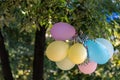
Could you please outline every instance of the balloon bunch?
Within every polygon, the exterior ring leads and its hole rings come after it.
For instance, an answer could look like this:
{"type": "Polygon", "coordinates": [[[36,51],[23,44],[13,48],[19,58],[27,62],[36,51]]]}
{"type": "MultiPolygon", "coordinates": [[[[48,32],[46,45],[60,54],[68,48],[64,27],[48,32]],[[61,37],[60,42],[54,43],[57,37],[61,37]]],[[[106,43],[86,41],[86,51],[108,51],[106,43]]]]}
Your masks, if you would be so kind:
{"type": "Polygon", "coordinates": [[[46,55],[48,58],[50,60],[56,63],[57,66],[62,70],[68,70],[72,69],[75,65],[77,65],[79,70],[85,74],[89,74],[93,73],[96,69],[97,68],[97,64],[104,64],[112,57],[114,50],[112,44],[107,40],[102,38],[98,38],[94,40],[92,40],[88,39],[88,37],[84,35],[76,35],[76,29],[75,31],[74,27],[67,23],[61,22],[54,24],[50,31],[52,36],[55,40],[55,41],[49,44],[46,50],[46,55]],[[69,40],[69,42],[66,42],[66,40],[69,40]]]}

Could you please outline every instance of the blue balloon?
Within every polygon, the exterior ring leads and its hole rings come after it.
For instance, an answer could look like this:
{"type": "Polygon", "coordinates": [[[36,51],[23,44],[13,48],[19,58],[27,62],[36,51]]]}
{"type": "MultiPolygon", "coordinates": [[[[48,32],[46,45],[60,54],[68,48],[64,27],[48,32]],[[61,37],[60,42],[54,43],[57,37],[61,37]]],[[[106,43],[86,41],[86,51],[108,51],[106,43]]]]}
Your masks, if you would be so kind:
{"type": "Polygon", "coordinates": [[[112,15],[110,15],[114,18],[112,19],[119,19],[119,14],[116,12],[112,12],[112,15]]]}
{"type": "Polygon", "coordinates": [[[114,52],[114,48],[112,44],[109,40],[102,38],[96,38],[98,39],[94,39],[99,42],[106,47],[110,55],[110,59],[112,57],[114,52]]]}
{"type": "Polygon", "coordinates": [[[119,13],[115,12],[111,12],[113,13],[109,16],[110,15],[106,14],[106,21],[109,23],[112,21],[119,19],[120,19],[120,17],[119,13]]]}
{"type": "Polygon", "coordinates": [[[109,23],[114,20],[113,17],[113,16],[106,15],[107,18],[106,19],[107,22],[109,23]]]}
{"type": "Polygon", "coordinates": [[[111,21],[112,20],[108,17],[107,16],[106,20],[109,24],[111,21]]]}
{"type": "Polygon", "coordinates": [[[100,43],[95,41],[96,40],[88,40],[86,41],[85,42],[85,46],[87,47],[88,51],[88,56],[91,61],[94,61],[98,63],[99,64],[104,64],[110,59],[110,55],[106,47],[100,43]]]}

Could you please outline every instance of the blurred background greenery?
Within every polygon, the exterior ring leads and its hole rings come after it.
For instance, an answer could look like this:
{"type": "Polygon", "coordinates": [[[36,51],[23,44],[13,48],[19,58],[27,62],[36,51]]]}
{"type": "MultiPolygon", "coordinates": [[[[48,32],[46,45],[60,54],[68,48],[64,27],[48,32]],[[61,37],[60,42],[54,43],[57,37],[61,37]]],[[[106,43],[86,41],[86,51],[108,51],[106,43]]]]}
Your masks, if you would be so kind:
{"type": "MultiPolygon", "coordinates": [[[[77,32],[83,31],[85,35],[86,34],[92,39],[101,37],[110,40],[114,47],[115,52],[112,58],[107,63],[103,65],[99,65],[94,73],[90,75],[86,75],[80,72],[79,71],[77,66],[76,66],[71,70],[67,71],[63,71],[59,69],[58,68],[55,64],[55,63],[50,61],[45,55],[44,58],[44,80],[119,80],[120,78],[120,26],[120,0],[42,0],[0,0],[0,28],[5,39],[5,42],[6,48],[9,52],[10,65],[12,69],[13,77],[14,75],[15,80],[32,80],[32,76],[33,68],[32,66],[34,57],[33,58],[34,48],[35,34],[37,27],[38,29],[37,24],[35,24],[36,19],[38,21],[40,25],[44,25],[47,29],[46,34],[46,46],[52,42],[53,41],[54,41],[51,37],[49,31],[53,24],[57,22],[66,22],[72,25],[76,28],[77,32]],[[111,22],[107,22],[106,19],[106,14],[111,16],[112,12],[116,12],[119,13],[119,19],[113,20],[111,22]],[[3,24],[7,25],[7,27],[2,28],[3,24]]],[[[1,69],[1,60],[0,62],[0,80],[4,80],[3,77],[1,69]]]]}

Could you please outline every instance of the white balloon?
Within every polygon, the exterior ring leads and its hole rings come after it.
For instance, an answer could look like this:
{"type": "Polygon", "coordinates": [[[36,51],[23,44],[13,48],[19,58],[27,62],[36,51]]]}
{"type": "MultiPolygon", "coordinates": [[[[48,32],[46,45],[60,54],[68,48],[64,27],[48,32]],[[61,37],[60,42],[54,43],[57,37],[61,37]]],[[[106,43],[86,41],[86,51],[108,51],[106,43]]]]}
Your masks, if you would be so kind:
{"type": "Polygon", "coordinates": [[[56,63],[57,67],[61,69],[62,70],[70,70],[71,69],[76,65],[73,63],[66,57],[64,60],[57,62],[56,63]]]}
{"type": "Polygon", "coordinates": [[[103,45],[107,48],[110,54],[110,58],[113,56],[114,50],[113,46],[110,41],[103,38],[97,38],[96,41],[97,41],[103,45]]]}

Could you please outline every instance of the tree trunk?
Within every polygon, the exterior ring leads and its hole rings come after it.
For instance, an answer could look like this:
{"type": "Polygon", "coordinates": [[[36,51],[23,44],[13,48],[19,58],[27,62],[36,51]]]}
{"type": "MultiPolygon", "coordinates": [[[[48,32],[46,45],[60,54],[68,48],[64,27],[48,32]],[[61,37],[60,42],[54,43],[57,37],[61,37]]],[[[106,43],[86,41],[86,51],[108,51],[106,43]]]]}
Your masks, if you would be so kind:
{"type": "Polygon", "coordinates": [[[35,36],[36,34],[35,40],[35,44],[34,55],[33,68],[33,80],[43,80],[43,66],[44,62],[43,64],[44,59],[44,55],[45,43],[45,38],[46,28],[44,26],[42,27],[39,25],[40,30],[37,29],[36,33],[35,36]]]}
{"type": "Polygon", "coordinates": [[[9,59],[8,51],[5,49],[4,40],[3,36],[2,35],[1,30],[0,32],[0,57],[2,66],[2,70],[3,74],[5,80],[13,80],[13,78],[10,66],[9,59]]]}

